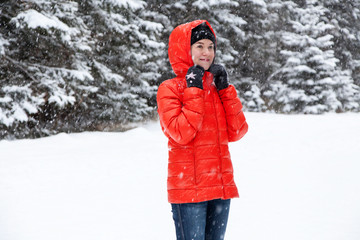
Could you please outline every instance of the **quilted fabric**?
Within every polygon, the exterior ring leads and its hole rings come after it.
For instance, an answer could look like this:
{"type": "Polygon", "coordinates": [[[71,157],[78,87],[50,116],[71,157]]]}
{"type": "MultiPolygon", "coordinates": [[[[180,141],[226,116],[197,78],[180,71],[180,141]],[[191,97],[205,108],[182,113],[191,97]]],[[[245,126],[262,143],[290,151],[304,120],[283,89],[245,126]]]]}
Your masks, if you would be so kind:
{"type": "Polygon", "coordinates": [[[208,21],[199,20],[181,25],[174,29],[169,40],[169,60],[177,77],[164,81],[159,87],[157,95],[158,111],[161,126],[164,133],[168,138],[169,157],[168,162],[168,199],[170,203],[181,203],[198,202],[216,199],[226,199],[238,197],[238,191],[233,178],[233,168],[227,142],[236,141],[243,137],[248,130],[248,126],[242,110],[242,105],[232,84],[228,88],[218,91],[215,87],[212,74],[206,71],[203,77],[203,89],[193,87],[187,88],[185,76],[189,67],[194,65],[191,56],[190,47],[191,30],[204,21],[214,33],[208,21]]]}

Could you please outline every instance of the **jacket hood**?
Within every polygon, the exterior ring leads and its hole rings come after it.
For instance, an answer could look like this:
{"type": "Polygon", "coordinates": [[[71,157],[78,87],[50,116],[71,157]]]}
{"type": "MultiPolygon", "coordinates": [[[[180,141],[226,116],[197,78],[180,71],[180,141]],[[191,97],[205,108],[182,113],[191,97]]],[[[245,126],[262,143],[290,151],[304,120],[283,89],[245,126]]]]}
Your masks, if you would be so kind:
{"type": "Polygon", "coordinates": [[[180,25],[175,28],[170,35],[169,40],[168,56],[169,56],[170,63],[175,74],[179,77],[184,77],[188,70],[188,68],[194,65],[191,55],[191,37],[192,29],[201,24],[205,22],[210,29],[213,33],[216,40],[216,36],[214,31],[210,24],[205,20],[198,20],[180,25]]]}

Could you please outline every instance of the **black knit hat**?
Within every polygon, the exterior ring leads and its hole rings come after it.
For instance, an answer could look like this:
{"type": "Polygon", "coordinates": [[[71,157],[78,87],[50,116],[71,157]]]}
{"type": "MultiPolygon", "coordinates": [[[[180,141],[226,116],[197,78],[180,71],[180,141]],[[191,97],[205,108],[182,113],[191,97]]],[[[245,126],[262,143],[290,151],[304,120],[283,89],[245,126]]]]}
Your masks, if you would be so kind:
{"type": "Polygon", "coordinates": [[[192,45],[198,41],[203,39],[207,39],[211,40],[214,44],[215,46],[215,37],[213,33],[210,29],[206,24],[205,22],[201,24],[192,29],[191,40],[191,45],[192,45]]]}

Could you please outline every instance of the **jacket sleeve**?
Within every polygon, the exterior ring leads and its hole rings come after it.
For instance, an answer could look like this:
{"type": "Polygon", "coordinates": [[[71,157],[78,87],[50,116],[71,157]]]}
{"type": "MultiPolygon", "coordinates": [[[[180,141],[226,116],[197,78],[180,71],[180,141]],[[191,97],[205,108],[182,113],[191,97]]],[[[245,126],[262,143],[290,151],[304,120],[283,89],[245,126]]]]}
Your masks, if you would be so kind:
{"type": "Polygon", "coordinates": [[[169,137],[179,144],[186,144],[193,140],[202,124],[204,113],[204,93],[202,89],[194,87],[184,89],[183,103],[180,99],[177,92],[169,86],[163,83],[159,87],[157,94],[157,98],[158,112],[162,129],[167,137],[169,137]]]}
{"type": "Polygon", "coordinates": [[[242,105],[240,99],[238,98],[236,90],[234,86],[231,85],[227,88],[219,91],[219,95],[221,100],[222,101],[226,116],[228,136],[229,138],[229,142],[233,142],[239,140],[245,135],[248,130],[248,125],[245,118],[244,114],[242,110],[242,105]]]}

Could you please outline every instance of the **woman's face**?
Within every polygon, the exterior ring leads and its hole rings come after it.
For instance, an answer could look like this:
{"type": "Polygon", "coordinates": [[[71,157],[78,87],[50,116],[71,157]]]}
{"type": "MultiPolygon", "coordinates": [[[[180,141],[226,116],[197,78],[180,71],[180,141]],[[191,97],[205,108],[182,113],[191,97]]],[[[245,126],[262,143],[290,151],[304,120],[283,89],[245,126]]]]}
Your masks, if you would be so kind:
{"type": "Polygon", "coordinates": [[[195,65],[199,65],[205,69],[207,71],[213,62],[215,53],[214,50],[214,45],[212,41],[207,39],[203,39],[198,41],[191,46],[191,53],[192,59],[195,65]]]}

